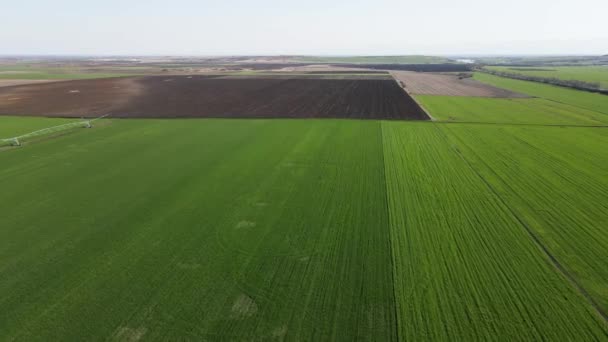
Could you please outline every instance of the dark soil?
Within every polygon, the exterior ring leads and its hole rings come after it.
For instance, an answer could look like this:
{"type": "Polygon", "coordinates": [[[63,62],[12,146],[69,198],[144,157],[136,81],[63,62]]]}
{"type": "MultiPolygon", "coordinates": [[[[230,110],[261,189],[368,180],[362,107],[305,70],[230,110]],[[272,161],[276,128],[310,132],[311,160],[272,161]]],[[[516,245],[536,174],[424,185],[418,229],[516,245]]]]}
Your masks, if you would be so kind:
{"type": "Polygon", "coordinates": [[[427,114],[392,80],[310,79],[225,79],[200,76],[148,76],[150,77],[85,80],[19,86],[0,88],[0,114],[75,117],[94,117],[110,113],[114,117],[137,118],[208,117],[229,118],[346,118],[369,119],[403,119],[428,120],[427,114]]]}

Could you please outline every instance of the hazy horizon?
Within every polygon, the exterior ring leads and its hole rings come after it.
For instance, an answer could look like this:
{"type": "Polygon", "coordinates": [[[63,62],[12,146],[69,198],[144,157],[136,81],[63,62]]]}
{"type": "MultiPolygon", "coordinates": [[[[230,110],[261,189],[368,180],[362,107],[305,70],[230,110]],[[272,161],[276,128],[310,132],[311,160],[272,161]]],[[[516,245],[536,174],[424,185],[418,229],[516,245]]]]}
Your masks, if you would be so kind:
{"type": "Polygon", "coordinates": [[[459,54],[369,54],[230,54],[216,55],[194,54],[101,54],[55,54],[51,53],[45,54],[12,54],[0,54],[0,57],[74,57],[85,58],[89,57],[98,58],[134,58],[141,57],[152,58],[156,57],[177,58],[186,58],[190,57],[197,58],[211,58],[234,57],[330,57],[405,57],[416,56],[439,57],[451,58],[468,57],[476,57],[480,58],[485,57],[583,57],[608,56],[608,53],[597,53],[593,54],[587,53],[565,53],[509,54],[469,54],[465,53],[459,54]]]}
{"type": "Polygon", "coordinates": [[[608,55],[608,30],[604,22],[604,14],[608,12],[608,3],[601,0],[581,0],[574,5],[569,1],[538,0],[533,3],[522,0],[515,0],[509,3],[472,0],[456,3],[445,0],[409,4],[393,0],[365,1],[356,3],[340,0],[328,4],[319,0],[283,3],[264,0],[253,3],[242,0],[230,1],[207,1],[179,0],[169,3],[156,0],[123,2],[116,0],[94,3],[65,0],[51,3],[32,0],[15,3],[4,9],[3,24],[5,29],[0,31],[0,55],[152,56],[243,56],[250,55],[269,56],[282,55],[337,56],[436,55],[443,56],[468,55],[608,55]]]}

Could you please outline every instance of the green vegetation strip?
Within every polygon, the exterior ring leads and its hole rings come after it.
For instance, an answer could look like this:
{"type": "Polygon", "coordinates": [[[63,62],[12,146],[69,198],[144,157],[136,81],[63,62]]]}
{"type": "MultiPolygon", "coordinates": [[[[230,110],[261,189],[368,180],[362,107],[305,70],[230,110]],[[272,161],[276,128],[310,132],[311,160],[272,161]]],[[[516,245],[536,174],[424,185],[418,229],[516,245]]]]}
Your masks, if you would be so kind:
{"type": "Polygon", "coordinates": [[[470,125],[442,125],[443,130],[449,134],[451,142],[473,163],[475,167],[510,204],[522,220],[537,233],[542,241],[564,267],[591,295],[604,313],[608,313],[608,258],[606,251],[608,244],[608,232],[605,228],[608,221],[608,150],[608,128],[594,128],[494,127],[470,125]]]}
{"type": "Polygon", "coordinates": [[[500,77],[482,73],[475,73],[474,78],[479,81],[510,90],[566,104],[608,115],[608,96],[600,94],[592,93],[554,86],[534,82],[517,80],[500,77]]]}
{"type": "Polygon", "coordinates": [[[22,340],[159,339],[186,339],[279,340],[285,337],[294,340],[364,339],[395,340],[396,329],[388,223],[379,122],[319,120],[114,120],[111,126],[87,130],[0,153],[0,340],[22,340]]]}
{"type": "Polygon", "coordinates": [[[0,152],[0,340],[132,340],[143,339],[182,340],[434,340],[600,340],[608,337],[606,322],[538,247],[514,213],[536,230],[545,245],[599,303],[605,296],[605,234],[597,230],[607,220],[603,201],[606,174],[605,135],[599,129],[580,134],[551,127],[552,133],[524,128],[495,138],[488,133],[464,129],[472,125],[426,123],[337,120],[112,120],[110,124],[0,152]],[[508,190],[494,173],[513,177],[513,188],[508,190]],[[554,144],[561,131],[567,133],[563,144],[554,144]],[[483,144],[478,152],[470,145],[483,144]]]}
{"type": "Polygon", "coordinates": [[[500,123],[533,124],[560,125],[580,125],[595,126],[608,125],[608,115],[600,113],[571,105],[540,98],[518,99],[471,97],[419,95],[415,98],[437,119],[441,121],[500,123]]]}
{"type": "Polygon", "coordinates": [[[592,340],[606,337],[605,322],[587,305],[584,297],[574,290],[539,251],[536,245],[507,207],[455,150],[443,131],[432,124],[412,124],[396,122],[383,122],[383,127],[387,187],[391,228],[391,239],[395,265],[395,286],[398,307],[399,335],[404,340],[489,340],[498,337],[508,340],[552,340],[575,339],[592,340]]]}
{"type": "Polygon", "coordinates": [[[525,67],[511,66],[490,66],[486,69],[539,77],[553,77],[564,80],[575,80],[588,82],[599,83],[603,89],[608,89],[608,66],[576,66],[572,67],[556,66],[525,67]]]}
{"type": "Polygon", "coordinates": [[[0,116],[0,138],[8,138],[25,134],[34,131],[50,127],[80,121],[75,119],[52,118],[32,117],[6,116],[0,116]]]}
{"type": "Polygon", "coordinates": [[[33,80],[54,79],[84,79],[103,78],[118,77],[133,76],[137,74],[137,68],[133,68],[133,70],[126,69],[124,73],[106,72],[102,70],[98,71],[94,70],[84,70],[76,68],[62,67],[35,67],[12,65],[0,66],[0,79],[29,79],[33,80]]]}

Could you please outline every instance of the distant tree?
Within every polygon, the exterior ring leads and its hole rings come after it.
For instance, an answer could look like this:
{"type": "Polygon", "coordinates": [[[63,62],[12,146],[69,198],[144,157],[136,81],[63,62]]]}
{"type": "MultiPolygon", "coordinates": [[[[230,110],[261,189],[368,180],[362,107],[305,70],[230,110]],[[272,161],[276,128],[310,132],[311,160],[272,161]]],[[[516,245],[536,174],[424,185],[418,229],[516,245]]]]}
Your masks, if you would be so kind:
{"type": "Polygon", "coordinates": [[[527,75],[502,71],[492,70],[491,69],[479,68],[479,71],[503,77],[521,80],[537,82],[554,85],[588,91],[597,92],[601,93],[606,94],[606,91],[602,90],[600,83],[594,82],[589,82],[577,80],[566,80],[560,79],[553,77],[543,77],[527,75]]]}

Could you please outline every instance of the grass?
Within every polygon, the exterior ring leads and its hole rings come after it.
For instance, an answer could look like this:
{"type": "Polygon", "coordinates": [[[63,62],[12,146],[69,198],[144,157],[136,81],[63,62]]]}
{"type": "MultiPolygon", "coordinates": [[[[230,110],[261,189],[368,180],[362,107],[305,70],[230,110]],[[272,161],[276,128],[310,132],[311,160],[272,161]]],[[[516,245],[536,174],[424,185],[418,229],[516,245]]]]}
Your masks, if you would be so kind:
{"type": "Polygon", "coordinates": [[[541,254],[524,229],[505,204],[484,182],[448,141],[442,129],[430,124],[411,124],[399,122],[383,122],[383,127],[386,179],[390,218],[392,247],[395,265],[395,286],[398,310],[399,335],[402,340],[491,340],[497,338],[508,340],[561,340],[576,339],[589,340],[605,338],[605,324],[581,302],[585,300],[569,286],[541,254]]]}
{"type": "Polygon", "coordinates": [[[543,77],[552,77],[565,80],[576,80],[597,83],[604,89],[608,89],[608,66],[578,66],[568,67],[560,66],[538,67],[521,67],[513,66],[509,67],[503,66],[491,66],[487,69],[532,76],[543,77]]]}
{"type": "Polygon", "coordinates": [[[9,138],[17,136],[41,129],[64,124],[77,121],[77,119],[50,118],[34,117],[2,116],[1,116],[0,117],[0,138],[9,138]]]}
{"type": "Polygon", "coordinates": [[[102,78],[119,77],[132,76],[136,75],[137,68],[133,68],[133,70],[126,69],[125,72],[109,72],[102,69],[98,70],[67,67],[44,67],[24,65],[0,65],[0,79],[85,79],[102,78]]]}
{"type": "Polygon", "coordinates": [[[0,280],[0,340],[88,340],[98,338],[131,339],[143,335],[148,339],[281,339],[284,335],[293,340],[363,339],[396,340],[386,205],[379,122],[318,120],[114,120],[110,126],[87,130],[0,153],[0,280]]]}
{"type": "MultiPolygon", "coordinates": [[[[608,328],[589,303],[550,262],[517,219],[527,202],[510,203],[536,189],[527,182],[517,186],[517,194],[503,193],[468,146],[479,141],[488,152],[493,149],[485,133],[463,129],[474,125],[354,120],[107,120],[106,124],[0,152],[0,340],[182,339],[203,340],[471,340],[503,338],[513,340],[599,340],[608,337],[608,328]]],[[[562,145],[552,146],[561,129],[549,127],[557,132],[540,135],[527,146],[525,135],[503,135],[504,145],[533,159],[546,153],[552,161],[540,158],[512,175],[518,160],[500,161],[509,151],[483,158],[511,175],[535,181],[544,175],[543,196],[531,194],[534,202],[555,197],[577,190],[563,226],[579,223],[567,236],[584,238],[597,228],[586,221],[606,222],[603,210],[592,216],[586,210],[602,207],[601,192],[591,186],[606,183],[605,135],[596,129],[582,138],[570,133],[562,145]],[[563,173],[559,168],[572,158],[572,166],[563,173]],[[578,173],[585,175],[578,184],[570,177],[578,173]],[[562,186],[556,186],[560,176],[566,177],[562,186]]],[[[595,231],[588,262],[575,277],[592,277],[584,286],[602,286],[604,233],[595,231]]],[[[574,265],[575,259],[587,260],[581,245],[561,246],[560,234],[541,232],[556,239],[548,245],[565,264],[574,265]]],[[[533,229],[551,231],[554,221],[539,221],[533,229]]],[[[555,211],[568,203],[560,202],[555,211]]]]}
{"type": "Polygon", "coordinates": [[[4,73],[0,73],[0,79],[29,79],[33,80],[52,79],[86,79],[105,78],[118,77],[133,76],[133,74],[119,73],[90,73],[74,72],[58,73],[36,72],[21,72],[15,73],[8,72],[4,73]]]}
{"type": "Polygon", "coordinates": [[[481,73],[475,73],[474,78],[479,81],[510,90],[562,103],[605,114],[608,114],[608,96],[599,94],[575,90],[562,87],[553,86],[535,82],[517,80],[481,73]]]}
{"type": "Polygon", "coordinates": [[[434,118],[443,121],[470,122],[499,123],[534,124],[561,125],[608,125],[608,115],[578,107],[541,98],[518,99],[471,97],[419,95],[415,98],[432,114],[434,118]]]}
{"type": "Polygon", "coordinates": [[[608,223],[608,152],[605,148],[608,143],[608,130],[604,128],[565,128],[458,125],[442,125],[443,130],[450,136],[450,140],[502,197],[504,197],[520,218],[530,227],[563,265],[591,295],[604,311],[608,313],[608,256],[605,251],[608,244],[608,232],[605,228],[608,223]]]}
{"type": "Polygon", "coordinates": [[[478,57],[474,59],[477,61],[487,65],[498,64],[510,64],[510,67],[520,67],[520,65],[534,65],[535,68],[550,68],[554,66],[566,65],[591,66],[601,64],[606,64],[608,61],[608,56],[578,56],[574,55],[570,56],[542,56],[534,56],[486,57],[478,57]]]}

